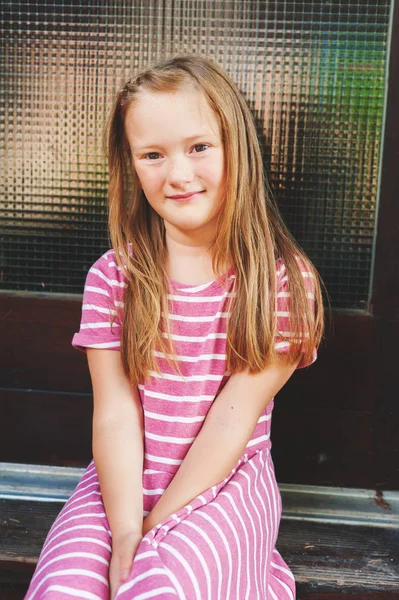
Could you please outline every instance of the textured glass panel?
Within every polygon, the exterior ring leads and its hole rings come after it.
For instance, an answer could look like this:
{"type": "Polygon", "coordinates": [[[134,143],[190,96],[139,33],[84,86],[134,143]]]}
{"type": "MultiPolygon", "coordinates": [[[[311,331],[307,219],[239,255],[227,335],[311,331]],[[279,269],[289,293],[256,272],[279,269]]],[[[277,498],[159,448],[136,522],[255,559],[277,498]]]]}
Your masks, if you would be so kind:
{"type": "Polygon", "coordinates": [[[382,132],[390,0],[348,0],[325,2],[294,0],[240,1],[177,0],[128,2],[2,2],[0,10],[1,59],[0,86],[1,167],[0,178],[0,289],[80,293],[88,267],[109,246],[106,227],[106,168],[101,146],[103,126],[116,89],[132,70],[151,61],[182,50],[206,55],[219,63],[239,85],[254,112],[265,141],[265,157],[271,173],[271,183],[288,226],[318,267],[327,285],[335,307],[362,308],[367,304],[376,208],[379,154],[382,132]]]}

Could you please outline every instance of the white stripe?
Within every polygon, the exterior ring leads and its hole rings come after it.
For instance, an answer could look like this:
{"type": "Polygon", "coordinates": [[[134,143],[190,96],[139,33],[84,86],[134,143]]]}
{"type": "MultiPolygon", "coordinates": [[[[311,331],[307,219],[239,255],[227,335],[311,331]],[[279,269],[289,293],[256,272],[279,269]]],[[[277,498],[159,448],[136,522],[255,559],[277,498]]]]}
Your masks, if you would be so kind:
{"type": "Polygon", "coordinates": [[[178,465],[182,464],[183,460],[173,459],[164,457],[160,457],[146,453],[145,454],[145,458],[154,462],[158,462],[164,464],[174,465],[178,465]]]}
{"type": "Polygon", "coordinates": [[[136,596],[135,595],[135,600],[147,600],[148,598],[152,598],[156,596],[156,597],[161,598],[161,592],[162,594],[167,592],[172,593],[177,596],[177,592],[173,589],[175,588],[163,586],[165,587],[156,588],[149,591],[136,596]]]}
{"type": "Polygon", "coordinates": [[[108,298],[110,297],[108,291],[102,288],[96,287],[97,286],[86,285],[84,289],[85,292],[91,292],[96,293],[107,296],[108,298]]]}
{"type": "Polygon", "coordinates": [[[273,560],[272,559],[271,564],[274,568],[279,570],[283,572],[288,575],[293,582],[295,581],[294,577],[292,573],[289,569],[283,567],[273,562],[273,560]]]}
{"type": "Polygon", "coordinates": [[[269,583],[268,585],[268,591],[269,591],[271,595],[273,600],[279,600],[278,598],[273,591],[269,583]]]}
{"type": "Polygon", "coordinates": [[[77,510],[79,510],[88,506],[100,505],[103,509],[103,502],[101,501],[93,501],[82,504],[72,508],[70,508],[68,504],[68,508],[65,512],[61,512],[63,517],[68,514],[77,510]]]}
{"type": "MultiPolygon", "coordinates": [[[[82,324],[81,323],[80,330],[91,329],[110,328],[111,326],[110,321],[105,322],[90,323],[82,324]]],[[[120,327],[120,323],[115,322],[112,326],[120,327]]]]}
{"type": "Polygon", "coordinates": [[[263,422],[266,421],[270,421],[271,419],[271,414],[265,414],[260,417],[258,421],[258,424],[263,422]]]}
{"type": "MultiPolygon", "coordinates": [[[[226,354],[202,354],[197,357],[195,356],[180,355],[176,355],[176,359],[182,362],[194,362],[194,363],[205,360],[205,361],[218,360],[226,360],[226,354]]],[[[173,358],[172,354],[166,354],[162,352],[157,351],[153,351],[153,355],[162,358],[173,358]]]]}
{"type": "MultiPolygon", "coordinates": [[[[244,509],[247,514],[249,520],[251,524],[255,546],[256,548],[256,532],[254,522],[251,513],[248,509],[247,502],[244,498],[244,494],[243,489],[240,483],[231,479],[229,483],[238,489],[241,501],[241,505],[244,509]]],[[[245,600],[249,599],[250,588],[247,588],[246,598],[245,600]]]]}
{"type": "Polygon", "coordinates": [[[270,463],[272,459],[265,459],[265,473],[267,476],[269,481],[269,485],[271,492],[271,499],[274,505],[270,507],[270,513],[274,521],[274,534],[277,538],[279,527],[279,512],[278,507],[281,502],[281,495],[279,491],[273,470],[270,463]]]}
{"type": "MultiPolygon", "coordinates": [[[[177,314],[169,313],[167,317],[171,320],[185,322],[201,323],[214,322],[218,318],[226,318],[230,317],[231,313],[229,312],[218,312],[214,315],[208,316],[182,316],[177,314]]],[[[165,317],[165,314],[162,310],[162,316],[165,317]]]]}
{"type": "Polygon", "coordinates": [[[288,595],[290,599],[290,600],[294,600],[294,597],[292,592],[288,585],[280,579],[276,577],[275,577],[273,573],[271,573],[271,574],[278,583],[284,588],[288,595]]]}
{"type": "Polygon", "coordinates": [[[166,436],[155,434],[148,431],[144,433],[147,439],[151,439],[157,441],[168,443],[180,444],[182,445],[192,443],[196,439],[194,435],[194,437],[186,438],[180,437],[166,436]]]}
{"type": "Polygon", "coordinates": [[[145,474],[162,474],[165,472],[161,471],[152,469],[144,469],[143,472],[145,474]]]}
{"type": "Polygon", "coordinates": [[[218,375],[213,375],[209,374],[205,375],[181,376],[166,373],[162,373],[158,374],[158,373],[154,371],[150,371],[149,373],[151,377],[155,377],[172,381],[179,381],[183,383],[189,382],[200,381],[221,381],[224,375],[228,375],[226,373],[218,375]]]}
{"type": "MultiPolygon", "coordinates": [[[[259,456],[262,467],[260,475],[260,483],[264,491],[264,499],[263,505],[265,517],[266,529],[266,540],[267,548],[271,547],[270,546],[270,541],[272,534],[269,528],[273,527],[271,512],[272,510],[269,489],[266,484],[264,478],[267,471],[265,465],[263,458],[264,458],[264,454],[262,451],[259,456]]],[[[264,573],[263,586],[266,590],[267,582],[267,572],[265,569],[264,573]]],[[[269,481],[269,485],[273,488],[274,483],[269,481]]]]}
{"type": "Polygon", "coordinates": [[[68,586],[60,585],[52,585],[47,588],[47,592],[55,591],[56,592],[62,592],[63,594],[67,594],[71,596],[87,600],[102,600],[102,598],[91,592],[80,590],[75,589],[68,586]]]}
{"type": "Polygon", "coordinates": [[[236,293],[225,293],[224,295],[218,296],[189,297],[169,294],[167,296],[169,300],[190,303],[201,303],[220,302],[227,297],[236,297],[236,293]]]}
{"type": "Polygon", "coordinates": [[[205,416],[190,417],[170,416],[151,412],[144,409],[144,413],[147,418],[150,418],[158,421],[162,421],[176,423],[176,422],[183,423],[194,423],[201,422],[205,420],[205,416]]]}
{"type": "Polygon", "coordinates": [[[118,313],[114,310],[109,308],[105,308],[92,304],[83,304],[82,306],[82,310],[85,311],[91,311],[91,310],[95,311],[99,313],[110,315],[110,314],[115,315],[118,313]]]}
{"type": "MultiPolygon", "coordinates": [[[[208,283],[193,287],[187,288],[178,288],[177,287],[178,291],[182,291],[186,293],[194,293],[198,291],[201,291],[211,286],[216,280],[216,279],[209,282],[208,283]]],[[[235,279],[235,275],[231,274],[228,278],[228,280],[235,279]]]]}
{"type": "Polygon", "coordinates": [[[85,525],[81,525],[70,527],[64,530],[53,536],[51,529],[48,535],[47,540],[43,546],[43,550],[48,548],[48,546],[54,542],[54,540],[66,533],[76,530],[80,529],[78,530],[85,529],[83,530],[89,529],[97,531],[106,532],[110,538],[109,534],[104,526],[87,524],[85,525]]]}
{"type": "Polygon", "coordinates": [[[134,560],[137,561],[152,557],[157,557],[158,555],[155,551],[151,550],[145,552],[141,552],[135,556],[134,560]]]}
{"type": "Polygon", "coordinates": [[[110,279],[104,275],[102,271],[96,268],[93,267],[89,269],[89,272],[91,272],[97,275],[112,287],[120,287],[124,288],[127,287],[127,283],[121,282],[114,280],[110,279]]]}
{"type": "MultiPolygon", "coordinates": [[[[222,490],[219,495],[222,496],[226,496],[229,500],[238,519],[243,529],[246,542],[246,558],[247,582],[247,586],[245,600],[249,600],[250,588],[250,584],[248,580],[250,579],[250,552],[253,548],[250,548],[248,533],[245,522],[242,515],[238,509],[230,493],[226,491],[222,490]]],[[[240,595],[237,590],[237,599],[240,595]]],[[[251,555],[251,563],[253,559],[253,555],[251,555]]]]}
{"type": "MultiPolygon", "coordinates": [[[[191,527],[195,531],[207,542],[215,560],[216,565],[218,573],[218,600],[221,600],[221,590],[223,578],[223,571],[219,556],[216,550],[215,546],[207,534],[199,527],[192,522],[187,520],[182,521],[182,526],[187,526],[191,527]]],[[[210,600],[211,595],[207,596],[210,600]]]]}
{"type": "Polygon", "coordinates": [[[215,395],[210,395],[188,396],[187,395],[181,396],[177,396],[145,389],[145,386],[141,384],[138,385],[139,390],[144,391],[146,396],[159,399],[166,400],[173,402],[177,402],[181,403],[183,401],[188,402],[213,401],[215,395]]]}
{"type": "MultiPolygon", "coordinates": [[[[171,339],[176,341],[197,342],[205,342],[212,339],[227,339],[227,333],[211,333],[206,336],[190,336],[174,334],[171,334],[171,339]]],[[[168,334],[164,331],[162,334],[163,337],[168,338],[168,334]]]]}
{"type": "Polygon", "coordinates": [[[200,590],[197,579],[192,569],[189,564],[174,547],[164,542],[161,542],[160,545],[163,549],[165,549],[175,557],[185,569],[192,583],[194,590],[196,599],[201,600],[200,590]]]}
{"type": "Polygon", "coordinates": [[[60,523],[58,525],[51,529],[51,533],[57,530],[60,526],[71,521],[80,519],[88,517],[103,518],[107,515],[103,512],[100,513],[85,513],[71,517],[67,519],[62,519],[60,523]]]}
{"type": "Polygon", "coordinates": [[[143,489],[143,494],[148,496],[159,495],[163,494],[165,492],[165,488],[151,489],[151,490],[144,488],[143,489]]]}
{"type": "Polygon", "coordinates": [[[87,542],[91,544],[96,544],[106,549],[110,552],[112,551],[112,546],[96,538],[86,537],[73,537],[57,544],[53,546],[46,552],[41,554],[40,557],[41,563],[45,557],[55,550],[61,547],[66,546],[78,542],[87,542]]]}
{"type": "Polygon", "coordinates": [[[249,441],[246,447],[247,448],[249,448],[257,444],[267,440],[270,438],[270,434],[266,434],[262,436],[249,441]]]}
{"type": "Polygon", "coordinates": [[[274,347],[275,349],[282,348],[289,348],[290,344],[289,342],[284,342],[286,341],[282,342],[275,343],[274,347]]]}
{"type": "MultiPolygon", "coordinates": [[[[288,331],[290,332],[285,331],[283,332],[278,332],[278,337],[290,337],[294,338],[298,336],[299,334],[294,332],[288,331]]],[[[306,333],[306,331],[304,337],[307,338],[309,338],[309,333],[306,333]]]]}
{"type": "MultiPolygon", "coordinates": [[[[103,348],[107,349],[116,348],[120,348],[120,341],[114,342],[109,341],[111,342],[104,342],[96,344],[91,343],[89,344],[83,342],[83,347],[92,348],[99,348],[99,349],[103,348]]],[[[80,343],[76,344],[79,345],[79,344],[80,343]]]]}
{"type": "MultiPolygon", "coordinates": [[[[71,505],[76,503],[88,497],[95,495],[101,496],[101,492],[99,491],[94,490],[85,494],[74,500],[73,501],[71,496],[70,499],[68,503],[68,507],[72,506],[71,505]]],[[[90,484],[91,486],[96,484],[90,484]]],[[[90,486],[86,486],[89,487],[91,487],[90,486]]]]}
{"type": "Polygon", "coordinates": [[[216,509],[222,514],[229,525],[233,533],[236,542],[237,548],[238,559],[237,574],[238,574],[237,581],[237,598],[241,597],[239,591],[240,587],[240,583],[242,559],[241,547],[237,533],[237,532],[231,520],[223,509],[218,503],[213,503],[209,505],[216,509]]]}
{"type": "Polygon", "coordinates": [[[208,595],[207,598],[211,599],[211,580],[210,573],[205,560],[202,554],[197,546],[186,536],[180,532],[175,529],[171,530],[169,535],[176,536],[182,540],[193,550],[195,554],[202,566],[205,574],[205,579],[206,579],[208,595]]]}
{"type": "Polygon", "coordinates": [[[260,564],[260,571],[261,585],[262,589],[265,589],[265,577],[262,581],[262,565],[268,558],[269,538],[270,540],[269,531],[269,521],[268,523],[269,516],[266,510],[264,498],[260,495],[259,488],[261,479],[258,470],[255,465],[253,460],[249,460],[248,465],[255,471],[255,476],[253,480],[254,484],[253,488],[255,493],[258,498],[259,503],[264,514],[264,528],[261,528],[261,541],[260,564]],[[266,531],[266,537],[263,533],[265,527],[266,531]]]}
{"type": "Polygon", "coordinates": [[[71,497],[73,498],[74,497],[79,493],[88,489],[93,486],[97,486],[99,489],[99,482],[97,477],[97,473],[95,473],[91,476],[81,480],[75,489],[71,497]],[[95,481],[86,485],[89,480],[93,479],[95,477],[95,481]]]}
{"type": "Polygon", "coordinates": [[[280,276],[284,271],[285,273],[286,267],[285,269],[285,264],[283,264],[276,272],[277,276],[280,276]]]}
{"type": "MultiPolygon", "coordinates": [[[[201,511],[198,511],[198,516],[200,516],[213,525],[215,529],[219,534],[225,548],[229,567],[229,571],[227,589],[226,598],[231,598],[230,592],[231,588],[232,570],[232,558],[228,542],[222,530],[216,522],[207,514],[201,511]]],[[[208,505],[212,507],[212,504],[208,505]]]]}
{"type": "Polygon", "coordinates": [[[86,484],[89,481],[95,478],[98,484],[97,474],[93,460],[92,462],[92,466],[86,470],[86,472],[80,481],[78,485],[79,487],[82,483],[86,484]],[[93,474],[89,475],[92,471],[93,471],[93,474]]]}
{"type": "MultiPolygon", "coordinates": [[[[258,518],[259,526],[259,532],[262,532],[262,527],[263,527],[261,519],[260,514],[253,499],[251,491],[251,486],[252,480],[244,469],[239,472],[247,481],[247,503],[251,502],[253,509],[253,511],[251,507],[251,512],[255,512],[258,518]]],[[[258,584],[257,584],[259,576],[258,575],[258,565],[257,561],[254,561],[255,567],[255,585],[258,590],[258,584]]],[[[256,532],[256,528],[254,528],[254,547],[259,549],[260,545],[256,532]]]]}
{"type": "Polygon", "coordinates": [[[64,569],[59,571],[55,571],[46,575],[40,582],[39,584],[31,595],[27,600],[31,600],[35,596],[37,592],[48,579],[54,577],[69,575],[84,575],[93,579],[95,579],[105,584],[108,589],[108,580],[102,576],[94,572],[88,570],[82,569],[64,569]]]}
{"type": "Polygon", "coordinates": [[[108,567],[109,561],[100,556],[93,553],[85,552],[72,552],[68,553],[60,554],[44,563],[42,558],[41,561],[42,566],[35,574],[35,578],[44,570],[50,565],[55,563],[61,560],[69,558],[89,558],[95,560],[104,564],[108,567]]]}
{"type": "MultiPolygon", "coordinates": [[[[112,261],[108,262],[108,264],[109,267],[114,267],[119,271],[123,271],[124,269],[118,265],[115,261],[112,261]]],[[[124,262],[123,264],[125,264],[124,262]]]]}
{"type": "Polygon", "coordinates": [[[152,568],[137,576],[133,579],[121,585],[118,589],[118,595],[132,588],[135,584],[155,575],[165,575],[164,569],[158,568],[152,568]]]}

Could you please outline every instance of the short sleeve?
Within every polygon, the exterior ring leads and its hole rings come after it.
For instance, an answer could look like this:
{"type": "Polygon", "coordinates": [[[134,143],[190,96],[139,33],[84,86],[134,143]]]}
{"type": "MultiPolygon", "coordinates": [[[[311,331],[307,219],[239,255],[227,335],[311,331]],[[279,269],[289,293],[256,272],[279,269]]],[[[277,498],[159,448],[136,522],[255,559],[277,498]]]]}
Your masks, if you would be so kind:
{"type": "Polygon", "coordinates": [[[116,263],[114,251],[110,250],[103,255],[92,265],[87,274],[83,294],[80,329],[72,338],[72,346],[85,353],[87,347],[120,350],[121,324],[118,314],[117,307],[123,307],[123,298],[126,282],[121,269],[116,263]]]}
{"type": "MultiPolygon", "coordinates": [[[[275,350],[279,353],[288,352],[291,344],[290,338],[295,336],[295,332],[289,331],[290,303],[290,293],[288,290],[288,278],[285,265],[283,261],[279,259],[276,264],[277,278],[277,334],[275,337],[275,350]]],[[[315,281],[313,273],[307,267],[306,263],[297,256],[297,261],[300,267],[308,297],[310,307],[314,312],[315,306],[315,281]]],[[[313,348],[312,361],[305,363],[302,358],[296,369],[307,367],[314,363],[317,358],[317,349],[313,348]]]]}

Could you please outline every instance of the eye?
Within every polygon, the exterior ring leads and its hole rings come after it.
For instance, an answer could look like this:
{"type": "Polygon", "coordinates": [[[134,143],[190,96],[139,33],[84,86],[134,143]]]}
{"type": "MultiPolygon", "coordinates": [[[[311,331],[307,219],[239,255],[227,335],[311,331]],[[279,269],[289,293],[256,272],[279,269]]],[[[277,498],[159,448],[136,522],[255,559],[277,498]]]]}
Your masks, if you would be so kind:
{"type": "Polygon", "coordinates": [[[194,147],[194,149],[202,148],[202,150],[197,151],[194,153],[198,153],[204,151],[203,149],[205,149],[205,151],[208,147],[209,149],[209,145],[205,144],[196,144],[194,147]]]}
{"type": "Polygon", "coordinates": [[[144,158],[147,158],[151,160],[155,160],[159,158],[160,154],[157,152],[150,152],[145,155],[144,154],[144,158]]]}

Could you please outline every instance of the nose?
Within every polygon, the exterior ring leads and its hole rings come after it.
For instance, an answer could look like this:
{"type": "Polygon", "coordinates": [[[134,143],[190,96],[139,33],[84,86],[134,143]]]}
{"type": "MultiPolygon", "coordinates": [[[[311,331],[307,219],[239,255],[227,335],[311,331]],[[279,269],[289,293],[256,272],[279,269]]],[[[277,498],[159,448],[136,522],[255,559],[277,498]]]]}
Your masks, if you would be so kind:
{"type": "Polygon", "coordinates": [[[172,186],[177,187],[181,187],[191,182],[194,176],[193,167],[189,157],[183,156],[171,159],[168,165],[167,178],[167,183],[172,186]]]}

